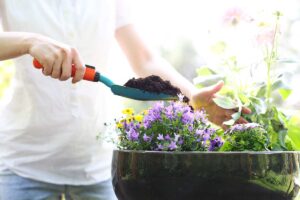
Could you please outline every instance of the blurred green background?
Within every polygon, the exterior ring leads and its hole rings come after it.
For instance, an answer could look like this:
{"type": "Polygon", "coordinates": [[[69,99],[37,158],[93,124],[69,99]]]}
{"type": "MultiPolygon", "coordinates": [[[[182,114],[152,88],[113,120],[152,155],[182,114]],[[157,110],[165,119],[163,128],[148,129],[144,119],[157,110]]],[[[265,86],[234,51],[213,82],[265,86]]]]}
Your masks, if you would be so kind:
{"type": "Polygon", "coordinates": [[[14,74],[15,68],[14,70],[13,62],[9,60],[10,61],[6,61],[0,62],[0,102],[3,101],[3,100],[8,94],[7,94],[10,88],[9,86],[11,85],[12,79],[12,78],[14,74]],[[6,93],[7,95],[5,95],[6,93]]]}

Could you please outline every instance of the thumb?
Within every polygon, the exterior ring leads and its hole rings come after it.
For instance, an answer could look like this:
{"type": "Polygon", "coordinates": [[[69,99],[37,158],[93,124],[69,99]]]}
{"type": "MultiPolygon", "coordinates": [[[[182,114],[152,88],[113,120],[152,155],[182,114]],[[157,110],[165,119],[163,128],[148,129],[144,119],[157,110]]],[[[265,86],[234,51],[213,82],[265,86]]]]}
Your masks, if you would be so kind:
{"type": "Polygon", "coordinates": [[[212,95],[213,95],[221,90],[224,85],[224,81],[220,80],[222,81],[220,81],[214,85],[210,86],[207,88],[207,92],[212,95]]]}

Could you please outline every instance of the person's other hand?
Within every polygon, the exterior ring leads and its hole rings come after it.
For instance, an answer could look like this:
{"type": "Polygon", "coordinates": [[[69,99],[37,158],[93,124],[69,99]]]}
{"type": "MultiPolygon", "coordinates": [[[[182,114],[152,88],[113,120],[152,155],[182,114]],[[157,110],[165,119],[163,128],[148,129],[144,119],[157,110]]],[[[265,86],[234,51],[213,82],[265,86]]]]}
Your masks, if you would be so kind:
{"type": "Polygon", "coordinates": [[[80,57],[78,51],[74,48],[51,39],[34,33],[30,40],[29,46],[28,53],[39,61],[43,66],[43,74],[62,81],[69,79],[71,76],[71,68],[73,63],[76,68],[76,72],[72,80],[73,84],[81,80],[82,80],[85,72],[85,68],[81,58],[80,57]]]}
{"type": "MultiPolygon", "coordinates": [[[[192,93],[190,101],[190,105],[195,109],[200,109],[204,108],[206,111],[208,115],[208,119],[215,124],[220,126],[224,129],[227,129],[227,126],[222,123],[227,120],[231,119],[231,115],[237,111],[233,109],[232,110],[226,109],[224,109],[220,107],[216,104],[214,103],[213,98],[216,97],[216,93],[220,91],[222,88],[224,84],[225,83],[221,81],[221,82],[211,86],[197,90],[192,93]]],[[[246,114],[250,114],[251,112],[252,111],[248,108],[244,107],[242,109],[242,113],[246,114]]],[[[247,121],[242,117],[240,117],[237,121],[236,123],[247,123],[247,121]]]]}

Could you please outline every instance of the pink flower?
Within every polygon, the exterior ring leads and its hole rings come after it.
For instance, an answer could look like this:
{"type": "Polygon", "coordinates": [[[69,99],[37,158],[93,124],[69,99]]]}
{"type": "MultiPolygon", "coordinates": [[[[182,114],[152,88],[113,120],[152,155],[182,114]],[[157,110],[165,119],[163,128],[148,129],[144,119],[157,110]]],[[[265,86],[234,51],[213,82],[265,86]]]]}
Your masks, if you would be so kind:
{"type": "Polygon", "coordinates": [[[275,31],[274,29],[265,27],[261,29],[256,37],[256,42],[260,45],[272,45],[274,41],[275,31]]]}
{"type": "Polygon", "coordinates": [[[229,9],[224,13],[223,20],[224,24],[232,26],[234,26],[238,25],[241,21],[248,22],[252,21],[252,18],[247,14],[240,8],[236,7],[234,7],[229,9]]]}

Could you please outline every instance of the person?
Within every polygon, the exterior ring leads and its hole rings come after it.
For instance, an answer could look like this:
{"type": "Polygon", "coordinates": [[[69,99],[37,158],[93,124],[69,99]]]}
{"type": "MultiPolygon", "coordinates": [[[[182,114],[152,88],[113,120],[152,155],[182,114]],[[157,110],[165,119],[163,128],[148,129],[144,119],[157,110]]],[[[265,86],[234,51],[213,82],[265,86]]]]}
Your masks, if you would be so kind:
{"type": "MultiPolygon", "coordinates": [[[[212,99],[225,83],[221,82],[213,86],[202,89],[197,88],[172,68],[170,64],[154,55],[136,31],[128,13],[127,0],[54,0],[50,1],[38,0],[32,1],[0,0],[0,12],[4,32],[0,32],[0,60],[14,59],[16,71],[14,79],[14,91],[10,101],[0,114],[0,200],[21,200],[58,199],[61,194],[65,193],[67,199],[114,199],[110,178],[111,149],[96,140],[97,134],[105,129],[103,125],[107,120],[107,115],[111,106],[110,102],[111,94],[107,88],[86,81],[82,81],[85,70],[84,63],[96,65],[98,71],[103,73],[107,71],[106,63],[113,40],[116,39],[124,52],[137,76],[144,77],[153,74],[157,75],[179,87],[183,93],[190,99],[190,103],[195,109],[205,108],[209,115],[211,121],[219,125],[225,120],[229,119],[234,110],[226,110],[217,106],[212,99]],[[43,74],[32,66],[33,57],[37,59],[43,66],[43,74]],[[71,78],[71,67],[73,63],[76,68],[75,76],[71,78]]],[[[238,123],[246,123],[245,119],[240,118],[238,123]]],[[[244,113],[250,113],[249,109],[244,108],[244,113]]]]}

